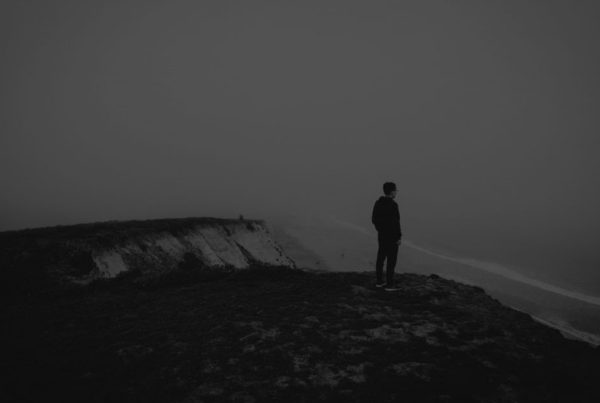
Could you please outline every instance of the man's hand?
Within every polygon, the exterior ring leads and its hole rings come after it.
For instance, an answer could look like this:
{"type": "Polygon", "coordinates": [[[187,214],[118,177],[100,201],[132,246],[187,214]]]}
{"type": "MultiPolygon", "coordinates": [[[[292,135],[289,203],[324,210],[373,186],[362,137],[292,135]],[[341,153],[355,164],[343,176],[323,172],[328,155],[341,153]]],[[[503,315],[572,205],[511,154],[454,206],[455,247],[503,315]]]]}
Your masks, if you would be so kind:
{"type": "Polygon", "coordinates": [[[400,238],[397,242],[398,245],[401,245],[401,240],[400,238]]]}

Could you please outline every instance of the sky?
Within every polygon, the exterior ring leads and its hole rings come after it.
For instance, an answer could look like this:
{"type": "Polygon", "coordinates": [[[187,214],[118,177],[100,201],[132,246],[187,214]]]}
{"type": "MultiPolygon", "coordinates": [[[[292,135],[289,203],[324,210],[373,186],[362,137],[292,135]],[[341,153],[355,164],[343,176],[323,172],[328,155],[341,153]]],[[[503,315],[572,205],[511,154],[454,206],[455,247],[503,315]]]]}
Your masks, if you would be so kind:
{"type": "Polygon", "coordinates": [[[596,1],[298,1],[294,2],[224,1],[4,1],[0,7],[0,137],[0,230],[111,220],[204,216],[265,218],[275,214],[328,214],[369,227],[371,209],[384,181],[396,181],[404,233],[409,238],[479,257],[503,259],[508,263],[549,267],[558,277],[589,276],[600,266],[600,108],[600,7],[596,1]]]}

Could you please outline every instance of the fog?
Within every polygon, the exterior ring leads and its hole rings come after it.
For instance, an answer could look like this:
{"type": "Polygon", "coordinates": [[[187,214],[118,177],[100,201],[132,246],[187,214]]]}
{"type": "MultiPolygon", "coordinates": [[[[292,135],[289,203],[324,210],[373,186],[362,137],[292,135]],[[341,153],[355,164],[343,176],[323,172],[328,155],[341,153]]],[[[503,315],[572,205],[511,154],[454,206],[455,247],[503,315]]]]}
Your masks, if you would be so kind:
{"type": "Polygon", "coordinates": [[[0,230],[96,221],[167,217],[210,216],[265,218],[285,214],[325,214],[370,228],[370,211],[384,181],[396,181],[404,236],[418,244],[450,250],[463,257],[479,258],[514,266],[541,279],[600,294],[600,187],[597,180],[600,173],[600,45],[600,7],[593,1],[415,2],[335,1],[326,2],[130,1],[8,1],[0,6],[1,51],[0,134],[0,230]]]}

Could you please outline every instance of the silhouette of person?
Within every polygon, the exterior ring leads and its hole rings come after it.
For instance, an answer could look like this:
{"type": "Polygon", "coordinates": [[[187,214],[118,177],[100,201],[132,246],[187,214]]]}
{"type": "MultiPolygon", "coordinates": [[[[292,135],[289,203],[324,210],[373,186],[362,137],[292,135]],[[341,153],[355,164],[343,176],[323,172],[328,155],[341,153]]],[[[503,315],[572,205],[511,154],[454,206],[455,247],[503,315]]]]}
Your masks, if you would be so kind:
{"type": "Polygon", "coordinates": [[[395,183],[391,182],[386,182],[383,186],[384,197],[383,195],[375,202],[372,213],[372,221],[378,233],[378,247],[376,263],[376,287],[383,287],[387,291],[394,291],[399,290],[395,287],[394,278],[394,271],[397,259],[398,250],[401,243],[402,234],[400,224],[400,217],[398,205],[394,200],[397,193],[397,189],[395,183]],[[383,283],[383,264],[387,259],[386,276],[386,284],[383,283]]]}

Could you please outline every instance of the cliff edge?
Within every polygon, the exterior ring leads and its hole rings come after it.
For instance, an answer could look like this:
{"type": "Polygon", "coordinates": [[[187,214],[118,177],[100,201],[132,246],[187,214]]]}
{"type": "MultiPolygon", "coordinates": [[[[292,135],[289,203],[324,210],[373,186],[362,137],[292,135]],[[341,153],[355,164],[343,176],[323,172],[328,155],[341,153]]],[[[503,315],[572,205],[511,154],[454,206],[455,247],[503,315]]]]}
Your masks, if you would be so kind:
{"type": "Polygon", "coordinates": [[[145,278],[162,275],[179,268],[247,268],[253,264],[294,267],[294,263],[272,238],[264,222],[259,220],[244,220],[209,218],[183,218],[137,221],[116,221],[0,232],[0,264],[5,286],[10,290],[28,291],[59,285],[87,284],[97,279],[113,278],[121,274],[136,275],[145,278]]]}
{"type": "Polygon", "coordinates": [[[1,359],[0,401],[86,401],[205,402],[222,401],[261,402],[528,402],[600,402],[600,348],[566,339],[557,331],[533,320],[531,316],[502,305],[479,288],[433,275],[397,273],[398,292],[387,292],[374,287],[373,272],[328,272],[299,270],[270,235],[263,221],[192,218],[98,223],[0,233],[3,301],[0,305],[0,353],[1,359]]]}

